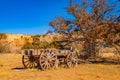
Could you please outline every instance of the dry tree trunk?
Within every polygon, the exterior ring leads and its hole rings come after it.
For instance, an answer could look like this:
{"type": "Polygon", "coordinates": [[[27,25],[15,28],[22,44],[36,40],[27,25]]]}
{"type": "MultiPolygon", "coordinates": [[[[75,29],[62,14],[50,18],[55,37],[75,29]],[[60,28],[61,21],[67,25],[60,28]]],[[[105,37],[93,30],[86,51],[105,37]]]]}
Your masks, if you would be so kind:
{"type": "Polygon", "coordinates": [[[116,49],[116,53],[118,61],[118,64],[120,64],[120,46],[116,45],[117,44],[112,44],[115,49],[116,49]]]}
{"type": "Polygon", "coordinates": [[[97,54],[96,44],[94,40],[86,40],[84,44],[84,58],[86,59],[92,57],[92,58],[96,58],[97,54]]]}

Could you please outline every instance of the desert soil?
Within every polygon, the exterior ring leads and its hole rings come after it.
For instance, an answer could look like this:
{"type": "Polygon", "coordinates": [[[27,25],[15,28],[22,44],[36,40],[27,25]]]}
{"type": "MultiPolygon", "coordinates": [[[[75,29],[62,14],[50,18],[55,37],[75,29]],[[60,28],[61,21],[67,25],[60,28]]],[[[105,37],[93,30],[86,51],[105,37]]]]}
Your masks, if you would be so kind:
{"type": "Polygon", "coordinates": [[[41,70],[39,71],[36,69],[29,69],[15,70],[15,68],[23,68],[23,66],[21,60],[21,56],[23,55],[19,54],[0,54],[0,80],[120,80],[120,65],[108,64],[81,64],[77,66],[74,68],[69,68],[71,69],[65,68],[58,68],[53,70],[52,68],[52,70],[42,71],[41,70]]]}

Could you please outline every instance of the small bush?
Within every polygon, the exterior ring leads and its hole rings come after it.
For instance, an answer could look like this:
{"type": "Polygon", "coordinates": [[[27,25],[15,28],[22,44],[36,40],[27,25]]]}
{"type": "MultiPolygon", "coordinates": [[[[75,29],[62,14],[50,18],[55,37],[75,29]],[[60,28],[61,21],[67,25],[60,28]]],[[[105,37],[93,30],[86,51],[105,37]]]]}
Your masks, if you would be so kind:
{"type": "Polygon", "coordinates": [[[0,44],[0,53],[6,53],[10,52],[9,46],[8,45],[4,45],[0,44]]]}
{"type": "Polygon", "coordinates": [[[32,43],[26,42],[24,46],[23,45],[22,49],[42,49],[51,48],[60,49],[64,47],[58,43],[57,42],[58,38],[57,37],[53,37],[52,41],[53,40],[52,42],[41,42],[40,40],[40,36],[32,36],[33,40],[33,42],[32,43]]]}

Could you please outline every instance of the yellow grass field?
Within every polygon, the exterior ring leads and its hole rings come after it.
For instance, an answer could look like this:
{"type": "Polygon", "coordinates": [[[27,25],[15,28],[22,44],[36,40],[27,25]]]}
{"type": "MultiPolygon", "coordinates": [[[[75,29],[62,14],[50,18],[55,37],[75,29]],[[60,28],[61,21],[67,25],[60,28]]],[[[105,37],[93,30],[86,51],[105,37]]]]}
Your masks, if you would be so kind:
{"type": "Polygon", "coordinates": [[[23,66],[21,60],[21,54],[0,54],[0,80],[120,80],[120,65],[106,64],[81,64],[77,66],[74,68],[69,68],[71,69],[65,68],[60,68],[52,70],[42,71],[37,71],[37,69],[25,69],[18,71],[13,69],[16,68],[23,68],[23,66]]]}

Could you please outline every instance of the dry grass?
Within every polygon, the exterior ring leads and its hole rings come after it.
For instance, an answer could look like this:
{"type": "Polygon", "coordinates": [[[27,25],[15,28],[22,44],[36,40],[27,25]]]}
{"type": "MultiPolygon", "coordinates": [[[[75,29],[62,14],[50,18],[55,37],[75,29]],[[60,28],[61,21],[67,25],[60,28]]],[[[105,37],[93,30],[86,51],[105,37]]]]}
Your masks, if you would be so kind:
{"type": "Polygon", "coordinates": [[[120,65],[115,65],[111,64],[107,65],[103,64],[81,64],[74,68],[69,69],[63,68],[59,68],[54,70],[42,71],[37,71],[37,69],[25,69],[20,71],[16,71],[12,69],[15,68],[22,68],[23,66],[21,62],[21,55],[19,54],[3,54],[1,55],[0,56],[0,80],[119,80],[120,78],[120,65]]]}
{"type": "Polygon", "coordinates": [[[116,49],[113,47],[109,48],[111,47],[107,47],[107,48],[100,49],[100,52],[103,53],[116,53],[116,49]]]}

